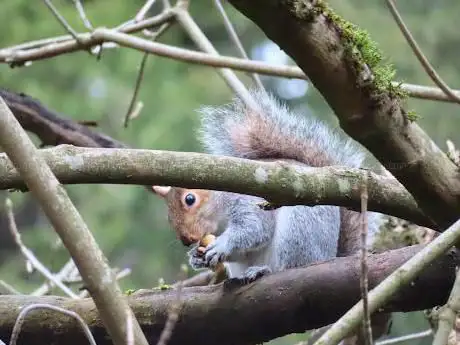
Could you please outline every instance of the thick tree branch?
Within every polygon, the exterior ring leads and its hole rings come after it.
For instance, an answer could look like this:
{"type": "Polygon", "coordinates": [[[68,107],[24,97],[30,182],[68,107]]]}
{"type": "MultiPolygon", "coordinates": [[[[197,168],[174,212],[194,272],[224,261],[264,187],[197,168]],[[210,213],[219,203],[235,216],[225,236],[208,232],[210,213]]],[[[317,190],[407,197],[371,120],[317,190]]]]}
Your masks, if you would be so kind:
{"type": "Polygon", "coordinates": [[[363,55],[363,42],[357,43],[362,37],[356,38],[354,30],[337,16],[328,8],[324,1],[319,2],[311,0],[257,0],[253,1],[229,0],[237,9],[252,20],[275,42],[288,54],[292,57],[321,93],[339,118],[342,127],[348,134],[368,148],[380,161],[412,194],[420,206],[439,226],[446,228],[460,218],[460,177],[458,169],[417,124],[409,121],[395,94],[382,89],[382,85],[390,90],[390,83],[376,77],[372,72],[363,55]]]}
{"type": "MultiPolygon", "coordinates": [[[[399,291],[401,287],[412,282],[425,269],[435,260],[442,256],[451,249],[460,238],[460,219],[426,246],[424,249],[417,253],[371,291],[368,297],[368,305],[371,313],[377,312],[399,291]]],[[[355,330],[363,320],[363,301],[361,300],[349,310],[322,335],[315,345],[335,345],[355,331],[355,330]]]]}
{"type": "MultiPolygon", "coordinates": [[[[322,327],[335,321],[360,298],[359,276],[360,268],[359,256],[352,256],[333,260],[303,268],[289,270],[265,277],[252,284],[240,287],[232,284],[182,288],[183,305],[180,316],[168,345],[183,344],[194,344],[207,345],[216,344],[227,345],[239,343],[256,344],[287,334],[322,327]]],[[[455,268],[460,262],[459,254],[453,251],[436,261],[425,270],[410,284],[406,286],[383,308],[382,312],[421,310],[445,303],[455,278],[455,268]]],[[[0,339],[7,341],[10,336],[14,321],[22,307],[34,303],[49,303],[77,312],[90,327],[98,345],[110,344],[91,299],[75,300],[59,297],[36,297],[12,295],[0,297],[0,339]]],[[[37,311],[29,316],[21,333],[20,344],[83,344],[84,335],[74,320],[51,313],[37,311]]],[[[142,290],[127,298],[151,345],[155,344],[162,330],[167,316],[168,306],[176,300],[177,293],[175,289],[163,291],[142,290]]],[[[412,246],[379,254],[369,255],[369,283],[372,288],[424,247],[412,246]]]]}
{"type": "MultiPolygon", "coordinates": [[[[380,212],[409,220],[421,225],[429,227],[433,225],[428,218],[424,216],[411,196],[398,181],[393,178],[355,169],[340,167],[300,167],[281,162],[262,162],[231,157],[223,157],[200,153],[108,148],[84,148],[67,145],[61,145],[54,148],[39,150],[40,153],[62,184],[88,183],[131,184],[148,185],[159,184],[193,188],[202,188],[229,191],[260,196],[275,204],[286,205],[302,204],[307,205],[328,204],[343,206],[360,211],[360,194],[358,186],[365,175],[369,173],[369,210],[380,212]]],[[[24,189],[24,183],[5,154],[0,154],[0,189],[24,189]]]]}
{"type": "MultiPolygon", "coordinates": [[[[95,147],[124,148],[125,144],[66,118],[67,116],[48,109],[37,100],[29,96],[12,92],[1,88],[0,93],[24,129],[34,133],[38,136],[44,145],[51,145],[70,144],[81,147],[95,147]]],[[[64,167],[59,170],[58,158],[71,159],[75,155],[84,152],[74,148],[70,152],[62,147],[51,151],[47,150],[39,151],[45,153],[47,161],[52,164],[53,171],[63,183],[139,183],[150,180],[151,171],[140,156],[139,162],[130,167],[125,164],[120,164],[109,169],[109,164],[101,162],[108,171],[104,172],[95,167],[98,172],[91,173],[92,168],[88,165],[74,176],[64,167]],[[115,172],[110,169],[129,169],[124,172],[115,172]],[[122,174],[119,178],[112,176],[122,174]],[[109,182],[105,176],[109,177],[109,182]]],[[[421,213],[413,199],[400,183],[394,180],[372,174],[375,188],[372,196],[376,210],[410,220],[418,224],[430,227],[435,225],[421,213]]],[[[348,192],[337,190],[328,196],[321,196],[321,186],[328,182],[324,181],[318,185],[313,180],[309,186],[310,196],[304,196],[303,202],[314,204],[316,199],[321,203],[333,203],[359,210],[359,195],[352,185],[345,185],[348,192]]],[[[11,163],[6,163],[7,165],[0,169],[0,188],[24,188],[24,184],[20,180],[19,175],[9,175],[12,168],[11,163]]],[[[337,180],[334,174],[338,173],[344,178],[352,179],[351,183],[359,183],[360,175],[356,178],[351,171],[344,173],[343,169],[327,168],[319,170],[326,172],[325,179],[328,175],[332,180],[337,180]]],[[[172,153],[182,162],[186,160],[190,162],[189,154],[172,153]]],[[[194,174],[194,168],[200,170],[196,173],[200,174],[203,170],[192,162],[188,175],[194,174]]],[[[215,158],[200,158],[214,160],[206,165],[218,164],[215,158]]],[[[173,182],[165,177],[159,177],[166,184],[173,182]]],[[[9,162],[5,156],[0,156],[0,162],[9,162]]],[[[126,152],[122,151],[125,158],[133,151],[126,152]]],[[[135,163],[131,159],[136,156],[135,152],[130,158],[130,163],[135,163]]],[[[206,188],[206,185],[199,184],[200,188],[206,188]]],[[[104,154],[99,151],[96,155],[104,154]]],[[[117,155],[116,151],[110,154],[117,155]]],[[[186,178],[183,183],[188,183],[186,178]]],[[[169,172],[169,176],[174,175],[169,172]]],[[[322,180],[321,176],[317,177],[322,180]]]]}

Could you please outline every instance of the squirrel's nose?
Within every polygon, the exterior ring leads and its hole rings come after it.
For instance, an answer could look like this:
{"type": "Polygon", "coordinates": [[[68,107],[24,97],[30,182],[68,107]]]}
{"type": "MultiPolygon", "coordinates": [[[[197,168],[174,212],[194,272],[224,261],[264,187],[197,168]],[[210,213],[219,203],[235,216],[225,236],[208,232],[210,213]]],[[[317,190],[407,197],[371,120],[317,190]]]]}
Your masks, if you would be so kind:
{"type": "Polygon", "coordinates": [[[182,235],[180,235],[180,240],[183,244],[184,246],[188,247],[193,244],[197,242],[197,240],[191,237],[186,236],[182,235]]]}

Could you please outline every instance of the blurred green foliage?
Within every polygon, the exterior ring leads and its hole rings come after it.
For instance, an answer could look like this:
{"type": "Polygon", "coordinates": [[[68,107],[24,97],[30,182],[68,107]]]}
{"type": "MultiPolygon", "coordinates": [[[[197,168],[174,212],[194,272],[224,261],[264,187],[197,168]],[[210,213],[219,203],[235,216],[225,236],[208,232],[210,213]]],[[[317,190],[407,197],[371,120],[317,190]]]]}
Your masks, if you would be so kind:
{"type": "MultiPolygon", "coordinates": [[[[145,105],[141,113],[125,130],[122,125],[132,94],[142,53],[127,49],[112,49],[103,52],[101,61],[85,52],[63,55],[52,59],[34,62],[31,66],[11,69],[6,65],[0,65],[1,86],[33,96],[49,107],[75,120],[98,120],[100,130],[134,147],[183,151],[201,151],[195,135],[198,121],[195,111],[201,104],[218,104],[230,100],[231,92],[213,68],[196,65],[190,65],[156,56],[149,57],[139,98],[145,105]]],[[[103,185],[68,186],[69,193],[113,266],[132,268],[132,274],[120,282],[123,289],[154,287],[162,276],[169,283],[177,278],[182,263],[186,260],[185,249],[176,239],[168,224],[163,202],[140,187],[103,185]]],[[[399,9],[425,53],[445,81],[453,87],[460,86],[457,62],[460,39],[456,25],[456,16],[460,10],[460,3],[446,0],[438,1],[421,0],[416,2],[398,2],[399,9]]],[[[340,14],[368,31],[397,69],[397,80],[428,85],[433,85],[415,58],[382,2],[330,0],[331,6],[340,14]]],[[[4,0],[0,6],[0,30],[4,33],[0,38],[0,48],[32,40],[65,34],[64,30],[42,2],[4,0]]],[[[28,194],[12,193],[11,197],[19,214],[23,239],[41,261],[54,271],[58,270],[68,258],[65,248],[56,245],[57,238],[41,211],[28,194]],[[28,212],[20,212],[27,205],[28,212]]],[[[450,137],[458,147],[460,143],[457,134],[460,125],[457,108],[452,104],[409,99],[406,108],[415,110],[421,118],[417,121],[433,138],[440,147],[445,151],[445,140],[450,137]]],[[[132,18],[145,2],[140,0],[129,1],[87,0],[82,2],[93,25],[110,27],[132,18]]],[[[208,1],[192,1],[190,12],[222,54],[236,54],[219,17],[208,1]]],[[[24,293],[30,292],[44,280],[36,273],[27,275],[23,259],[16,249],[5,249],[1,254],[0,277],[24,293]]],[[[267,41],[259,29],[226,3],[229,14],[248,52],[267,41]]],[[[295,108],[308,105],[312,112],[334,126],[339,124],[325,102],[313,87],[309,87],[307,96],[289,100],[290,105],[295,108]]],[[[427,324],[419,314],[399,314],[392,328],[396,335],[426,328],[427,324]]],[[[54,3],[76,31],[86,31],[71,1],[55,0],[54,3]]],[[[185,33],[177,26],[172,26],[159,40],[169,44],[196,49],[185,33]]],[[[262,77],[268,89],[280,91],[282,78],[262,77]]],[[[287,344],[293,343],[306,336],[293,335],[273,342],[287,344]]],[[[413,345],[428,343],[427,339],[411,341],[413,345]]],[[[1,226],[2,239],[8,234],[8,229],[1,226]]],[[[152,10],[152,14],[159,10],[159,0],[152,10]]],[[[238,73],[248,83],[246,74],[238,73]]],[[[2,202],[8,192],[2,192],[2,202]]]]}

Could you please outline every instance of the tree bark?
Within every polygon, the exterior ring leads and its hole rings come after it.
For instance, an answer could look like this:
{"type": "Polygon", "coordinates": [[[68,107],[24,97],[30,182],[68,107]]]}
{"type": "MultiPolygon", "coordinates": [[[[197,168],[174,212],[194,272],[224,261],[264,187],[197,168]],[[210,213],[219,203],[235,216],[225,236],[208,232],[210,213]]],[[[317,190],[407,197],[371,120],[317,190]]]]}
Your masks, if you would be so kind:
{"type": "MultiPolygon", "coordinates": [[[[424,226],[436,228],[434,224],[421,212],[413,198],[396,179],[361,170],[336,166],[315,168],[311,167],[301,167],[281,162],[263,162],[231,157],[221,157],[210,154],[110,148],[85,148],[66,145],[61,145],[55,148],[40,150],[41,154],[59,181],[64,184],[75,183],[108,183],[148,185],[159,184],[190,188],[201,188],[228,191],[259,196],[277,205],[307,205],[312,206],[320,204],[344,206],[360,212],[360,190],[354,187],[361,185],[362,176],[368,177],[369,202],[368,209],[406,219],[424,226]],[[267,178],[261,181],[255,173],[259,169],[263,169],[267,178]]],[[[24,190],[25,184],[5,154],[0,154],[0,189],[18,188],[24,190]]]]}
{"type": "MultiPolygon", "coordinates": [[[[243,286],[227,283],[204,287],[187,287],[182,290],[182,307],[178,321],[168,345],[185,344],[209,345],[214,344],[228,345],[238,343],[255,344],[288,334],[318,328],[334,322],[355,303],[360,299],[360,265],[359,256],[352,256],[312,265],[308,267],[289,270],[265,277],[251,284],[243,286]]],[[[401,289],[380,312],[421,310],[444,304],[455,278],[455,267],[460,264],[459,252],[451,251],[428,267],[415,281],[401,289]]],[[[110,344],[95,307],[91,299],[76,300],[54,296],[36,297],[12,295],[0,297],[0,339],[5,342],[9,340],[15,320],[22,307],[34,303],[51,303],[79,313],[89,326],[99,345],[110,344]]],[[[82,344],[86,342],[80,329],[74,320],[51,311],[36,310],[29,315],[19,338],[19,344],[38,345],[51,344],[82,344]]],[[[163,291],[140,290],[127,298],[151,345],[156,343],[166,320],[168,308],[177,298],[176,289],[163,291]]],[[[369,256],[369,283],[371,288],[375,286],[424,246],[412,246],[369,256]]]]}
{"type": "Polygon", "coordinates": [[[296,62],[323,96],[338,117],[342,128],[352,137],[371,151],[374,155],[407,189],[414,197],[422,210],[441,227],[445,229],[460,217],[460,177],[459,170],[416,123],[409,121],[398,96],[390,92],[390,83],[378,77],[368,62],[369,58],[375,58],[375,51],[362,36],[358,37],[354,28],[333,13],[324,1],[308,0],[228,0],[233,6],[256,24],[296,62]]]}

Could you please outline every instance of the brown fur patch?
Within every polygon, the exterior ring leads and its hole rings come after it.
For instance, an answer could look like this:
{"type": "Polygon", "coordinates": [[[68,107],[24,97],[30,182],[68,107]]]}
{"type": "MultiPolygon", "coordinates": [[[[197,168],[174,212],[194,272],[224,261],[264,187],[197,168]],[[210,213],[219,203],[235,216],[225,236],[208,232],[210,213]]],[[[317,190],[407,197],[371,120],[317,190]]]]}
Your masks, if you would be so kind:
{"type": "Polygon", "coordinates": [[[212,232],[212,225],[204,217],[199,216],[203,209],[208,203],[210,192],[206,190],[194,189],[188,189],[176,187],[173,187],[167,197],[168,213],[168,219],[176,233],[177,237],[186,245],[187,245],[197,242],[207,233],[212,232]],[[184,198],[187,193],[193,193],[196,197],[196,203],[190,207],[185,203],[184,198]]]}
{"type": "Polygon", "coordinates": [[[289,136],[284,133],[280,132],[276,126],[265,118],[263,119],[255,112],[251,110],[247,115],[244,123],[231,126],[230,138],[236,152],[242,153],[245,158],[254,159],[291,159],[315,167],[325,166],[333,164],[331,158],[327,156],[327,153],[317,148],[315,143],[301,140],[293,136],[289,136]]]}
{"type": "Polygon", "coordinates": [[[343,207],[340,207],[340,218],[341,220],[339,236],[338,251],[337,256],[347,256],[352,255],[357,252],[360,248],[361,244],[360,234],[361,224],[361,214],[358,212],[349,210],[343,207]]]}

